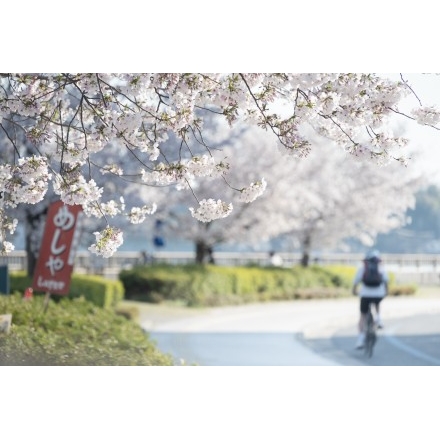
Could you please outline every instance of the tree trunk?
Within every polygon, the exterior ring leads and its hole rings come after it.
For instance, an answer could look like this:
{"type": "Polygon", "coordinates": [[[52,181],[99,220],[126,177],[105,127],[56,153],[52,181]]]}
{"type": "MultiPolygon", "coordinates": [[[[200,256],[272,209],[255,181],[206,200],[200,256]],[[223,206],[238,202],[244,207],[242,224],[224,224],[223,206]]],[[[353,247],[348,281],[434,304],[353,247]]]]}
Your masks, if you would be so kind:
{"type": "Polygon", "coordinates": [[[27,258],[27,274],[31,279],[33,276],[36,265],[37,260],[36,256],[34,252],[32,241],[32,232],[33,234],[32,225],[32,220],[28,217],[30,217],[28,214],[27,219],[25,226],[25,247],[27,258]]]}
{"type": "Polygon", "coordinates": [[[196,263],[199,264],[204,264],[208,263],[211,264],[215,264],[215,262],[213,256],[213,248],[205,242],[203,241],[196,241],[195,245],[196,247],[196,263]]]}
{"type": "Polygon", "coordinates": [[[307,234],[302,243],[302,250],[301,265],[304,267],[308,267],[310,259],[311,245],[311,235],[307,234]]]}
{"type": "Polygon", "coordinates": [[[27,256],[27,275],[32,278],[34,273],[37,262],[37,258],[41,244],[42,236],[45,220],[48,210],[48,206],[45,206],[42,211],[35,213],[26,210],[25,235],[25,248],[27,256]]]}

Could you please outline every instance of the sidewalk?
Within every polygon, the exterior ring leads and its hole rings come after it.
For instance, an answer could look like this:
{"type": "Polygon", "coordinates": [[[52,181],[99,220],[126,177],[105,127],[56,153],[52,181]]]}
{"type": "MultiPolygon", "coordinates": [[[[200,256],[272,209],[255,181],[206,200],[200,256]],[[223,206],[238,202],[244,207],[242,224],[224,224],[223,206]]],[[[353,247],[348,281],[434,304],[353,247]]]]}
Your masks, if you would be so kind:
{"type": "MultiPolygon", "coordinates": [[[[289,305],[297,303],[299,307],[307,309],[312,306],[316,312],[323,314],[304,328],[304,336],[329,336],[338,328],[356,324],[358,319],[357,313],[358,309],[358,299],[354,297],[349,297],[332,300],[321,299],[313,300],[297,300],[284,302],[289,305]],[[327,314],[329,302],[334,312],[327,314]]],[[[261,303],[254,303],[237,306],[229,306],[206,308],[193,308],[178,304],[168,303],[154,304],[127,300],[122,303],[124,305],[137,307],[139,311],[138,323],[147,331],[152,331],[157,327],[167,323],[178,322],[192,318],[196,318],[229,310],[242,310],[246,308],[259,308],[265,305],[278,304],[277,302],[261,303]]],[[[425,312],[440,313],[440,286],[420,287],[416,295],[404,297],[386,297],[383,302],[382,313],[383,319],[397,318],[425,312]]]]}
{"type": "Polygon", "coordinates": [[[122,305],[138,307],[139,315],[138,322],[145,330],[150,331],[160,325],[173,321],[178,321],[194,317],[200,316],[206,313],[210,309],[202,309],[192,308],[181,305],[169,303],[163,304],[156,304],[126,300],[121,303],[122,305]]]}

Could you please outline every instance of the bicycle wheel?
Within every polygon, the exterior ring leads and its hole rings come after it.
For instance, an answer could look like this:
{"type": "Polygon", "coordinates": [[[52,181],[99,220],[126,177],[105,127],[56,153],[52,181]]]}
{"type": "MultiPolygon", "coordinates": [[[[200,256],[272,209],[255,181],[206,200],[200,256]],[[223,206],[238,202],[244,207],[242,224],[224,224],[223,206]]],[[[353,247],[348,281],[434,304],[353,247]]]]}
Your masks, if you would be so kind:
{"type": "Polygon", "coordinates": [[[366,321],[366,325],[365,348],[365,355],[370,359],[373,353],[373,348],[376,342],[377,337],[376,336],[374,319],[370,310],[369,310],[366,321]]]}
{"type": "Polygon", "coordinates": [[[366,357],[371,358],[373,353],[373,349],[376,341],[376,335],[373,333],[368,332],[366,336],[365,345],[365,353],[366,357]]]}

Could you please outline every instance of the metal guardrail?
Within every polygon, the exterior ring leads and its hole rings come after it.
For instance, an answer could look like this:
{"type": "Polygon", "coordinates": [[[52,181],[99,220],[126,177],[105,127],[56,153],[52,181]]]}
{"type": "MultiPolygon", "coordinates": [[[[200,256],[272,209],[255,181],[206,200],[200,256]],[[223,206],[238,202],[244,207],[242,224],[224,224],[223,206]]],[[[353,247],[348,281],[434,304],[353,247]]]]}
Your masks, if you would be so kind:
{"type": "MultiPolygon", "coordinates": [[[[440,282],[440,256],[433,254],[382,254],[382,259],[387,270],[394,273],[398,281],[436,284],[440,282]]],[[[108,277],[115,278],[122,269],[128,269],[145,261],[141,252],[118,252],[109,258],[101,258],[87,251],[79,251],[76,256],[74,269],[76,273],[101,274],[108,277]]],[[[215,263],[219,265],[235,266],[255,264],[256,265],[269,265],[269,254],[265,252],[214,252],[215,263]]],[[[311,262],[323,265],[338,265],[359,266],[365,254],[353,253],[324,253],[311,259],[311,262]]],[[[150,256],[149,262],[165,262],[171,264],[180,264],[191,263],[195,261],[195,253],[182,251],[159,251],[150,256]]],[[[0,256],[0,265],[8,265],[9,271],[26,270],[27,260],[26,251],[14,251],[6,256],[0,256]]],[[[283,259],[283,265],[289,267],[300,263],[301,255],[297,253],[277,253],[283,259]]]]}

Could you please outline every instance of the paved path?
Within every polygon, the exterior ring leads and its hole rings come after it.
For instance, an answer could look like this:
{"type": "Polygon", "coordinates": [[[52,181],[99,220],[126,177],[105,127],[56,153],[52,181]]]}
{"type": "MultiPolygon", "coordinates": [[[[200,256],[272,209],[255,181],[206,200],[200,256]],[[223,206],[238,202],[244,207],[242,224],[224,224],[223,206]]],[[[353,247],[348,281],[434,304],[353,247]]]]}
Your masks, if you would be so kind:
{"type": "Polygon", "coordinates": [[[173,355],[177,363],[224,366],[229,365],[329,365],[440,365],[440,292],[438,297],[387,298],[383,303],[382,314],[386,327],[380,334],[373,357],[367,360],[354,347],[358,314],[358,298],[330,300],[281,302],[199,310],[175,309],[169,310],[165,307],[153,306],[142,316],[142,325],[157,342],[160,349],[173,355]]]}
{"type": "Polygon", "coordinates": [[[302,342],[311,349],[333,360],[341,365],[402,366],[440,366],[440,313],[429,313],[386,320],[386,327],[378,333],[378,340],[374,349],[374,355],[369,359],[365,358],[363,351],[353,349],[355,334],[352,327],[341,328],[334,331],[328,337],[302,338],[302,342]]]}

